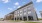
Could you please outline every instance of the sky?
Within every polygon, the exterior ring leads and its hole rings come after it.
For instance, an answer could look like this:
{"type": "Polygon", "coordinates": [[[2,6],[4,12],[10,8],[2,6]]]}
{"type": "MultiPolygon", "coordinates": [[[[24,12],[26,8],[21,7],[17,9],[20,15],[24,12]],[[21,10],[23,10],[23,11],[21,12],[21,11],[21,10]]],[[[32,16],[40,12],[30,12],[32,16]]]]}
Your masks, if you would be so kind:
{"type": "MultiPolygon", "coordinates": [[[[29,0],[0,0],[0,18],[4,18],[4,16],[11,12],[15,10],[28,3],[29,2],[31,1],[29,0]]],[[[32,0],[33,4],[37,14],[38,18],[41,18],[40,12],[38,11],[42,11],[42,0],[32,0]]]]}

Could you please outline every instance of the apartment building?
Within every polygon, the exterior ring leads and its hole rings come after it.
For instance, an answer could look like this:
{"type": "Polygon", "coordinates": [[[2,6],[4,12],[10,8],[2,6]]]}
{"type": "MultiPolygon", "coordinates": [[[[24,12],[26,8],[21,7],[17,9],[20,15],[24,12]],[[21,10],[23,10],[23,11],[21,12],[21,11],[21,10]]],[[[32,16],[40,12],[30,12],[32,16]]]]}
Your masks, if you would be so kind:
{"type": "Polygon", "coordinates": [[[25,21],[34,20],[34,21],[38,20],[38,18],[34,7],[33,2],[30,2],[22,6],[16,10],[11,13],[7,14],[10,16],[10,15],[13,16],[12,20],[13,19],[16,20],[20,20],[25,21]],[[11,14],[12,14],[13,15],[11,15],[11,14]]]}
{"type": "Polygon", "coordinates": [[[36,12],[34,8],[33,2],[30,2],[25,5],[21,7],[14,11],[14,20],[28,20],[26,21],[31,20],[37,20],[37,16],[36,12]]]}

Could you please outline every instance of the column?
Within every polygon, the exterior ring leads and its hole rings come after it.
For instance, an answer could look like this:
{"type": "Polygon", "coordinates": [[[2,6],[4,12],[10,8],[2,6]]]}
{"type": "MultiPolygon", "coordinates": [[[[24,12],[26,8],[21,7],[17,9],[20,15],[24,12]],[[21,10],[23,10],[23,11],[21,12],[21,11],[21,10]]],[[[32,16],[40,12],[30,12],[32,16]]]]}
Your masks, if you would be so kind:
{"type": "MultiPolygon", "coordinates": [[[[25,14],[22,12],[22,21],[23,21],[23,15],[25,14]]],[[[23,11],[23,10],[22,10],[23,11]]]]}
{"type": "Polygon", "coordinates": [[[23,15],[22,17],[22,22],[23,20],[23,15]]]}
{"type": "Polygon", "coordinates": [[[26,14],[27,12],[27,22],[28,20],[28,7],[27,10],[26,14]]]}
{"type": "Polygon", "coordinates": [[[19,15],[19,19],[20,21],[20,17],[19,15]]]}
{"type": "Polygon", "coordinates": [[[27,22],[28,20],[28,14],[27,16],[27,22]]]}
{"type": "Polygon", "coordinates": [[[16,20],[17,22],[17,18],[16,16],[16,20]]]}
{"type": "Polygon", "coordinates": [[[15,18],[14,16],[14,20],[15,22],[15,18]]]}
{"type": "Polygon", "coordinates": [[[14,16],[14,22],[15,20],[15,14],[14,16]]]}

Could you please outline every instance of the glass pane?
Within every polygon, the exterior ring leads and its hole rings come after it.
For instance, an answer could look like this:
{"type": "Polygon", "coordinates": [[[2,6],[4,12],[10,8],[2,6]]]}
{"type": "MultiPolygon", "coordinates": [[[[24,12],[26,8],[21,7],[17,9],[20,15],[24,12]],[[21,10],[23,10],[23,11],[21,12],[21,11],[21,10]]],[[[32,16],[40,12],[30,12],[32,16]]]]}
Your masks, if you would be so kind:
{"type": "Polygon", "coordinates": [[[23,14],[26,15],[26,12],[23,14]]]}
{"type": "Polygon", "coordinates": [[[28,14],[31,14],[31,11],[28,11],[28,14]]]}

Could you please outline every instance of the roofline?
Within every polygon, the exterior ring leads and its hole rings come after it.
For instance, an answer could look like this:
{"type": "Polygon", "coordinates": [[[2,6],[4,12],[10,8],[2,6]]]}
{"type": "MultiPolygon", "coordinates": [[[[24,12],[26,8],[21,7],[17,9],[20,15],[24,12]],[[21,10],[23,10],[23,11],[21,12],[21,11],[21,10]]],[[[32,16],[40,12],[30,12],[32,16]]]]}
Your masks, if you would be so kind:
{"type": "Polygon", "coordinates": [[[20,9],[25,7],[26,6],[31,5],[29,4],[33,4],[32,0],[31,2],[28,3],[15,10],[16,11],[20,9]]]}

